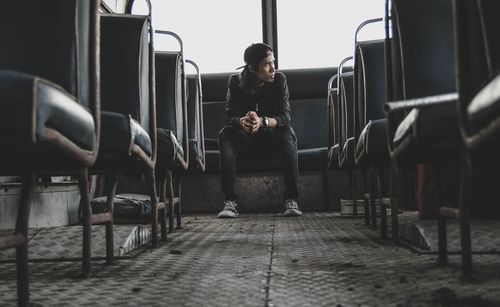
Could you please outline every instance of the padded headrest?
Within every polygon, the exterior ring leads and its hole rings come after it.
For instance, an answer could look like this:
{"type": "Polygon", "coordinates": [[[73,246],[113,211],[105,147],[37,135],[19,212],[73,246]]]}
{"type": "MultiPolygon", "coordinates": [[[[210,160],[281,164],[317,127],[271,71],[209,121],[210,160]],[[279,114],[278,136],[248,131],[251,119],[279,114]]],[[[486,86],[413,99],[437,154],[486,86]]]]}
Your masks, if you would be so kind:
{"type": "Polygon", "coordinates": [[[226,99],[228,85],[228,81],[230,77],[233,73],[210,73],[202,75],[202,86],[204,101],[211,102],[221,101],[225,101],[226,99]]]}
{"type": "Polygon", "coordinates": [[[455,92],[456,88],[455,81],[454,50],[452,8],[452,2],[448,0],[432,0],[422,1],[392,0],[393,9],[392,16],[396,18],[393,24],[393,33],[397,32],[398,40],[392,44],[399,44],[404,78],[404,85],[407,99],[436,95],[446,93],[455,92]]]}
{"type": "Polygon", "coordinates": [[[290,99],[300,99],[321,98],[325,98],[329,79],[337,73],[337,68],[330,67],[330,68],[300,69],[280,70],[286,77],[288,86],[290,93],[290,99]],[[304,79],[303,75],[310,76],[304,79]]]}
{"type": "Polygon", "coordinates": [[[147,16],[105,14],[101,15],[101,104],[102,110],[124,114],[130,114],[133,119],[137,120],[146,131],[150,131],[149,122],[149,54],[148,31],[148,21],[147,16]]]}
{"type": "Polygon", "coordinates": [[[89,60],[89,41],[90,37],[91,1],[75,0],[51,0],[39,1],[18,0],[14,1],[0,1],[0,69],[20,71],[25,73],[42,77],[63,87],[66,91],[79,98],[79,102],[89,108],[89,78],[88,74],[89,60]]]}

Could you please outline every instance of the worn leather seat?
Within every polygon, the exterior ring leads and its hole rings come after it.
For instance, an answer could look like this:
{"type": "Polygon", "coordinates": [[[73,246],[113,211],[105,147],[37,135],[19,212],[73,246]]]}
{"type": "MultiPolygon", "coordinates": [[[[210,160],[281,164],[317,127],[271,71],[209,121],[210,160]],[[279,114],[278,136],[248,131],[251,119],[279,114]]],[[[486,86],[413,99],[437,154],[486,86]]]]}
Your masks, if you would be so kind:
{"type": "MultiPolygon", "coordinates": [[[[453,27],[452,2],[448,0],[411,1],[393,0],[390,7],[391,15],[392,35],[387,53],[386,62],[388,66],[386,71],[391,73],[388,79],[393,81],[388,84],[388,137],[391,158],[394,163],[392,176],[396,179],[399,169],[409,169],[417,164],[430,163],[433,169],[432,173],[437,187],[442,186],[440,176],[443,166],[457,168],[454,164],[458,162],[461,143],[457,120],[455,66],[455,48],[453,27]]],[[[392,240],[398,240],[398,231],[397,202],[392,202],[392,240]]],[[[438,198],[444,202],[445,193],[438,189],[438,198]]],[[[393,186],[391,190],[396,191],[397,187],[393,186]]],[[[393,185],[397,184],[397,180],[393,180],[393,185]]]]}
{"type": "Polygon", "coordinates": [[[104,169],[114,166],[128,173],[135,173],[150,169],[155,165],[153,154],[156,149],[152,142],[151,132],[154,126],[154,120],[150,119],[151,113],[149,89],[150,83],[148,37],[148,19],[142,16],[103,14],[101,18],[101,104],[102,108],[101,119],[102,126],[101,133],[101,147],[97,163],[96,169],[104,169]],[[129,66],[122,64],[129,62],[129,66]]]}
{"type": "Polygon", "coordinates": [[[338,142],[340,137],[340,128],[339,124],[340,110],[337,84],[338,82],[338,74],[336,74],[330,78],[328,86],[328,94],[327,98],[328,108],[328,155],[327,159],[328,163],[328,169],[336,170],[340,168],[339,161],[339,146],[338,142]]]}
{"type": "Polygon", "coordinates": [[[187,119],[184,115],[186,108],[184,81],[182,56],[179,52],[157,51],[155,53],[156,79],[157,126],[158,132],[162,137],[158,139],[159,143],[158,152],[158,162],[160,167],[171,168],[174,166],[179,166],[183,169],[187,169],[188,157],[186,156],[187,146],[187,119]]]}
{"type": "Polygon", "coordinates": [[[111,155],[107,158],[114,160],[115,155],[121,156],[122,159],[127,159],[130,155],[134,147],[138,147],[138,149],[146,154],[149,159],[152,155],[152,145],[150,136],[142,126],[135,120],[128,115],[112,112],[103,111],[101,114],[102,128],[103,133],[101,134],[102,140],[101,150],[103,159],[107,155],[111,155]]]}
{"type": "Polygon", "coordinates": [[[339,156],[339,164],[342,169],[351,169],[355,167],[355,160],[354,121],[354,112],[353,89],[353,80],[354,76],[352,70],[351,72],[343,73],[340,77],[340,86],[339,90],[340,102],[340,124],[341,136],[339,142],[340,155],[339,156]]]}
{"type": "MultiPolygon", "coordinates": [[[[197,171],[205,171],[205,150],[203,124],[203,107],[201,81],[201,77],[198,70],[198,75],[188,75],[187,78],[188,102],[187,100],[188,108],[188,125],[189,147],[189,151],[190,155],[189,159],[190,163],[189,169],[197,171]]],[[[197,65],[191,61],[188,62],[197,65]]]]}
{"type": "MultiPolygon", "coordinates": [[[[99,53],[99,26],[98,1],[65,0],[66,1],[0,1],[0,148],[2,158],[0,162],[0,176],[22,176],[22,190],[18,204],[15,230],[0,236],[0,249],[16,248],[18,306],[30,306],[28,255],[28,231],[32,193],[39,176],[65,175],[78,176],[82,208],[89,209],[87,182],[88,167],[94,165],[97,155],[99,128],[99,69],[97,57],[99,53]]],[[[91,251],[89,235],[91,231],[90,224],[83,222],[83,273],[89,268],[91,251]]],[[[88,209],[82,217],[82,221],[89,221],[92,217],[88,209]]]]}
{"type": "Polygon", "coordinates": [[[8,140],[11,145],[19,145],[21,150],[34,149],[35,144],[45,144],[49,147],[51,135],[58,134],[83,150],[91,151],[95,149],[96,141],[95,123],[91,113],[80,103],[79,99],[69,93],[62,87],[48,80],[32,75],[17,71],[7,70],[0,70],[0,95],[2,103],[2,111],[0,117],[0,138],[8,140]]]}
{"type": "Polygon", "coordinates": [[[356,119],[356,128],[358,137],[355,150],[355,155],[356,165],[361,168],[374,167],[380,169],[388,167],[390,162],[387,140],[387,121],[384,109],[384,103],[386,102],[385,87],[384,40],[375,40],[371,41],[359,42],[356,47],[356,62],[355,66],[356,80],[356,102],[357,106],[356,119]]]}
{"type": "MultiPolygon", "coordinates": [[[[392,97],[392,101],[417,99],[421,105],[429,101],[439,100],[447,94],[456,92],[454,60],[453,25],[451,2],[446,0],[440,0],[432,3],[432,7],[413,2],[401,1],[394,1],[393,8],[395,19],[393,26],[395,32],[391,46],[392,64],[394,71],[401,73],[393,78],[394,83],[392,97]]],[[[402,165],[443,160],[458,159],[457,153],[460,145],[460,135],[457,122],[456,100],[449,100],[444,103],[421,107],[415,110],[411,108],[389,112],[389,125],[390,149],[391,158],[402,165]]]]}
{"type": "MultiPolygon", "coordinates": [[[[461,226],[461,233],[462,274],[465,279],[469,279],[473,273],[471,237],[470,230],[470,217],[477,216],[491,218],[498,218],[499,211],[495,201],[497,197],[497,180],[493,179],[497,177],[500,169],[498,158],[500,151],[499,141],[500,133],[500,114],[499,101],[500,93],[498,86],[500,78],[498,74],[500,67],[500,40],[497,33],[500,26],[500,19],[497,15],[500,11],[500,2],[479,0],[475,1],[454,0],[454,23],[455,27],[457,83],[458,87],[458,119],[463,143],[465,146],[461,147],[461,183],[459,208],[441,208],[440,212],[442,216],[450,218],[458,218],[461,226]]],[[[446,240],[439,240],[439,261],[443,264],[447,262],[447,251],[446,240]]],[[[443,217],[438,225],[439,237],[446,238],[446,221],[443,217]]]]}
{"type": "MultiPolygon", "coordinates": [[[[147,175],[153,216],[152,221],[152,241],[153,247],[158,247],[158,217],[160,217],[162,239],[166,241],[166,212],[165,203],[158,201],[154,171],[156,163],[157,145],[156,122],[154,87],[154,66],[153,33],[149,15],[143,16],[124,14],[101,14],[101,105],[102,109],[101,118],[102,124],[99,157],[92,171],[105,174],[106,180],[107,212],[100,214],[110,221],[107,226],[107,235],[112,239],[112,218],[118,173],[142,179],[143,175],[147,175]]],[[[112,259],[112,252],[106,255],[112,259]]]]}

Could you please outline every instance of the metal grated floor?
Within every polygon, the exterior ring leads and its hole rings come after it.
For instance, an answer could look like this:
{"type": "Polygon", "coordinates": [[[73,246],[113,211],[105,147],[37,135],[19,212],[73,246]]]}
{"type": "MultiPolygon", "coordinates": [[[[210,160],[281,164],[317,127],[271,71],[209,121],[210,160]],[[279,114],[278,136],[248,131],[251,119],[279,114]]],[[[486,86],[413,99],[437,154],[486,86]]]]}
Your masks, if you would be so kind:
{"type": "MultiPolygon", "coordinates": [[[[219,220],[212,216],[190,216],[185,219],[185,229],[169,236],[170,240],[156,250],[148,249],[135,256],[117,261],[116,265],[106,266],[103,261],[94,261],[93,276],[87,280],[79,278],[80,263],[73,261],[35,261],[30,263],[32,301],[48,306],[433,306],[500,306],[500,255],[473,255],[477,273],[475,282],[460,282],[459,256],[450,257],[451,266],[437,267],[435,255],[423,255],[378,239],[378,233],[363,225],[363,220],[341,219],[331,213],[307,213],[301,218],[287,218],[280,215],[264,214],[241,215],[237,220],[219,220]]],[[[15,264],[8,262],[0,262],[0,306],[12,306],[16,305],[15,264]]]]}

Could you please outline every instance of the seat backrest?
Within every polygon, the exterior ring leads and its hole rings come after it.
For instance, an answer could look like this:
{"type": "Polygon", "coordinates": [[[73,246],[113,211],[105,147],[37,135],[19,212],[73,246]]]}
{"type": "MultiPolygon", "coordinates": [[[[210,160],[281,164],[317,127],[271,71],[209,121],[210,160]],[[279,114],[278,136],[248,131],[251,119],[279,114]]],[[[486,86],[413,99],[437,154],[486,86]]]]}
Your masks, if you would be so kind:
{"type": "Polygon", "coordinates": [[[386,102],[386,98],[384,48],[385,47],[384,40],[375,40],[371,41],[358,42],[355,51],[355,65],[354,69],[355,73],[356,116],[355,121],[356,130],[355,135],[359,135],[367,123],[371,120],[381,119],[387,117],[383,107],[386,102]]]}
{"type": "MultiPolygon", "coordinates": [[[[328,147],[328,113],[327,96],[324,89],[327,88],[330,77],[336,73],[336,68],[317,68],[315,69],[300,69],[280,70],[286,77],[290,95],[289,99],[291,119],[291,124],[297,136],[298,142],[298,149],[319,148],[324,148],[328,147]]],[[[217,145],[209,143],[216,143],[218,134],[225,124],[225,115],[226,97],[228,82],[231,73],[212,73],[202,75],[202,79],[204,114],[204,125],[205,139],[212,140],[211,142],[207,142],[207,149],[215,149],[217,145]]]]}
{"type": "Polygon", "coordinates": [[[187,84],[187,95],[188,117],[188,122],[189,126],[188,129],[190,148],[190,161],[195,162],[190,164],[190,169],[195,169],[203,171],[205,170],[205,151],[203,113],[203,97],[201,85],[201,76],[197,65],[193,61],[187,60],[185,62],[192,64],[197,71],[197,74],[189,75],[186,76],[187,84]]]}
{"type": "Polygon", "coordinates": [[[336,73],[336,68],[318,68],[316,69],[299,69],[281,70],[286,76],[290,95],[289,100],[290,106],[291,124],[297,136],[297,146],[299,149],[324,148],[328,148],[328,113],[327,96],[324,89],[328,86],[329,78],[336,73]]]}
{"type": "MultiPolygon", "coordinates": [[[[386,58],[387,70],[391,75],[386,79],[392,81],[386,85],[388,99],[394,101],[432,96],[456,92],[454,56],[455,52],[453,27],[452,0],[422,0],[418,1],[406,0],[386,0],[391,4],[390,17],[386,16],[386,20],[391,20],[391,29],[392,37],[386,39],[386,43],[390,43],[390,48],[386,48],[386,58]]],[[[406,111],[394,111],[388,115],[388,139],[393,147],[392,141],[397,127],[406,115],[406,111]]]]}
{"type": "Polygon", "coordinates": [[[156,51],[155,54],[156,78],[157,127],[172,131],[176,137],[179,143],[183,144],[184,140],[184,116],[183,112],[184,104],[182,93],[184,89],[182,85],[183,81],[182,67],[182,55],[178,52],[156,51]]]}
{"type": "Polygon", "coordinates": [[[145,130],[151,134],[151,116],[150,87],[152,80],[150,80],[150,53],[148,37],[149,20],[147,16],[104,14],[101,17],[101,100],[102,110],[124,114],[128,114],[139,123],[145,130]]]}
{"type": "Polygon", "coordinates": [[[500,27],[500,1],[490,0],[466,1],[458,0],[454,0],[455,12],[455,23],[457,51],[457,74],[459,98],[460,122],[464,130],[469,134],[473,133],[472,128],[467,125],[466,110],[473,97],[477,91],[500,72],[500,41],[497,32],[500,27]]]}
{"type": "Polygon", "coordinates": [[[350,72],[342,73],[340,76],[338,92],[339,108],[339,148],[343,148],[345,142],[350,138],[354,136],[354,114],[353,87],[353,80],[354,76],[352,71],[350,72]]]}
{"type": "Polygon", "coordinates": [[[393,78],[394,86],[399,88],[403,97],[392,97],[396,100],[409,99],[456,92],[455,75],[452,4],[451,0],[428,0],[424,1],[400,0],[392,0],[392,7],[391,11],[393,40],[391,44],[395,49],[391,51],[393,63],[397,61],[401,69],[401,78],[393,78]]]}
{"type": "Polygon", "coordinates": [[[327,93],[328,107],[328,116],[329,138],[328,136],[329,142],[329,148],[337,144],[339,139],[338,134],[340,128],[339,125],[339,104],[337,83],[338,79],[338,74],[333,75],[329,81],[327,93]]]}
{"type": "Polygon", "coordinates": [[[97,1],[91,0],[54,0],[40,1],[19,0],[15,1],[1,1],[0,6],[0,69],[18,71],[38,76],[51,81],[65,89],[69,93],[78,98],[79,103],[95,112],[98,111],[98,101],[93,89],[97,83],[96,68],[96,52],[99,30],[97,7],[97,1]]]}

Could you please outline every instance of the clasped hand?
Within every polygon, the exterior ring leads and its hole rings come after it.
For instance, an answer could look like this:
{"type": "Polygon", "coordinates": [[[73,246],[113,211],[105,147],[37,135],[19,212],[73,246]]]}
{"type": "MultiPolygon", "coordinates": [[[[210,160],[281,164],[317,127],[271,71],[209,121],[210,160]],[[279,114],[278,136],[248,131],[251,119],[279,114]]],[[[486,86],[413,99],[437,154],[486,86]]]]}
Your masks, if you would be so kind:
{"type": "Polygon", "coordinates": [[[249,111],[245,116],[240,118],[240,125],[245,132],[253,133],[257,132],[259,128],[262,124],[262,120],[257,114],[255,111],[249,111]]]}

